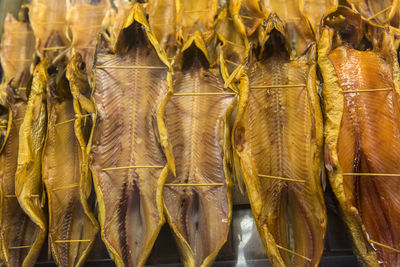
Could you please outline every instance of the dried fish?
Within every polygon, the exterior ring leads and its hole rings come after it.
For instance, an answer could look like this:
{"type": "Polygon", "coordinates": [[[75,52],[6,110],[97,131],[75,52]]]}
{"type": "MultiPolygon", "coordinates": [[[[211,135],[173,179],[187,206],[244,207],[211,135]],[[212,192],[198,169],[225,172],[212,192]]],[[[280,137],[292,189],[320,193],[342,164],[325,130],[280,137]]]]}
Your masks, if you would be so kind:
{"type": "MultiPolygon", "coordinates": [[[[4,93],[7,99],[7,103],[2,103],[1,111],[2,115],[6,115],[6,119],[0,130],[5,133],[7,138],[2,146],[0,157],[1,205],[0,225],[2,254],[1,252],[2,263],[6,266],[29,266],[33,265],[38,255],[39,250],[31,250],[31,246],[34,242],[37,235],[37,230],[35,225],[20,207],[15,194],[15,174],[17,167],[17,161],[19,142],[19,131],[25,112],[28,92],[30,88],[31,76],[30,67],[33,61],[35,46],[35,40],[31,29],[27,21],[18,21],[10,14],[8,14],[4,24],[5,28],[5,32],[2,38],[0,56],[4,73],[3,88],[7,90],[4,93]]],[[[20,13],[21,17],[28,11],[24,8],[20,13]]]]}
{"type": "Polygon", "coordinates": [[[70,29],[71,35],[71,47],[74,49],[73,53],[79,53],[85,62],[87,74],[90,76],[94,58],[95,47],[98,34],[102,28],[102,22],[106,14],[107,10],[109,10],[111,6],[109,0],[104,0],[96,1],[95,4],[91,4],[86,0],[69,0],[69,5],[67,15],[68,28],[70,29]]]}
{"type": "MultiPolygon", "coordinates": [[[[47,86],[47,106],[48,120],[46,139],[44,146],[42,164],[43,175],[42,179],[46,187],[49,210],[49,241],[55,261],[60,266],[82,266],[94,242],[98,229],[97,223],[86,202],[91,191],[84,191],[90,184],[87,168],[86,146],[81,146],[75,132],[82,131],[87,134],[91,125],[90,118],[85,117],[79,121],[74,118],[82,115],[75,110],[74,98],[71,93],[68,81],[65,75],[64,64],[60,63],[51,74],[51,78],[47,86]]],[[[73,79],[79,74],[74,72],[79,70],[71,70],[74,66],[69,65],[69,79],[76,85],[78,81],[73,79]]],[[[70,64],[75,64],[74,58],[70,64]]]]}
{"type": "Polygon", "coordinates": [[[199,33],[195,34],[184,44],[183,53],[182,69],[175,70],[173,81],[174,94],[167,97],[169,100],[165,108],[165,122],[175,158],[176,176],[171,173],[168,177],[163,193],[166,216],[173,231],[182,255],[185,266],[210,266],[227,239],[232,212],[231,193],[231,183],[228,158],[230,154],[229,129],[229,119],[233,109],[235,94],[231,89],[223,90],[223,80],[218,69],[209,67],[207,51],[203,40],[199,33]]]}
{"type": "Polygon", "coordinates": [[[29,17],[36,39],[36,44],[37,52],[41,59],[45,58],[47,56],[54,58],[62,51],[69,47],[69,41],[66,35],[67,31],[66,14],[66,1],[52,0],[32,0],[29,6],[29,17]]]}
{"type": "Polygon", "coordinates": [[[400,4],[398,0],[382,0],[378,1],[372,0],[347,0],[355,11],[359,12],[363,18],[373,24],[384,25],[390,25],[399,28],[400,26],[400,4]]]}
{"type": "Polygon", "coordinates": [[[96,53],[96,73],[95,88],[93,93],[98,113],[94,133],[91,154],[91,164],[99,208],[99,216],[102,238],[108,249],[111,257],[118,266],[143,266],[164,222],[162,203],[162,188],[168,172],[168,168],[161,144],[165,143],[166,138],[158,135],[158,122],[162,117],[157,108],[163,97],[170,89],[169,63],[165,53],[150,30],[147,23],[143,7],[139,4],[135,4],[129,14],[115,46],[117,52],[113,52],[106,40],[101,39],[96,53]]]}
{"type": "Polygon", "coordinates": [[[398,147],[400,143],[399,126],[399,69],[396,52],[393,47],[393,35],[388,29],[377,27],[362,19],[359,15],[344,7],[333,10],[324,20],[324,26],[318,49],[319,57],[318,61],[324,81],[323,93],[327,119],[325,125],[325,162],[332,188],[338,200],[345,221],[355,244],[355,253],[366,266],[396,266],[400,264],[400,238],[398,229],[400,229],[400,215],[398,190],[400,186],[400,175],[398,147]]]}
{"type": "Polygon", "coordinates": [[[235,169],[241,169],[252,210],[259,232],[268,256],[274,266],[317,266],[322,255],[327,220],[321,182],[322,162],[322,118],[316,86],[316,50],[313,44],[301,54],[291,53],[283,23],[275,14],[271,13],[265,25],[266,40],[260,44],[261,48],[253,50],[249,59],[248,68],[241,79],[240,86],[240,95],[237,114],[233,130],[233,145],[235,153],[235,165],[235,169]],[[296,54],[297,58],[291,59],[291,54],[296,54]]]}
{"type": "Polygon", "coordinates": [[[30,93],[22,123],[19,132],[18,164],[15,176],[15,194],[21,207],[35,225],[36,236],[34,236],[34,242],[27,244],[23,244],[29,249],[29,253],[26,257],[22,266],[32,266],[35,262],[43,244],[46,238],[47,228],[47,217],[43,209],[45,200],[45,196],[41,180],[42,156],[43,147],[47,123],[46,115],[45,94],[46,87],[50,77],[47,72],[49,64],[48,59],[44,59],[35,67],[30,93]]]}

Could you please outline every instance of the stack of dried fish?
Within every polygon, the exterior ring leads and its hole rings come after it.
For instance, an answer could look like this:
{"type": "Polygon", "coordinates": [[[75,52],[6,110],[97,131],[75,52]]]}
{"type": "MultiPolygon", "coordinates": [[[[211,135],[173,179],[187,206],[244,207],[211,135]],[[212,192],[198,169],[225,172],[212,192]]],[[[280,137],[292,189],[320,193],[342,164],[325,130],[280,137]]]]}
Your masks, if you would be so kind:
{"type": "Polygon", "coordinates": [[[360,260],[369,266],[396,266],[400,264],[398,230],[400,217],[397,193],[399,172],[397,155],[399,102],[399,66],[396,51],[399,41],[399,1],[347,1],[348,8],[338,6],[338,0],[298,0],[282,1],[234,0],[226,1],[150,0],[141,2],[121,0],[34,0],[20,11],[19,21],[10,15],[6,18],[0,56],[4,74],[0,89],[0,227],[1,261],[7,266],[33,266],[47,236],[54,261],[60,266],[83,266],[99,231],[111,257],[118,266],[144,266],[163,224],[168,221],[186,266],[210,266],[227,239],[232,215],[231,176],[242,190],[246,190],[260,236],[268,256],[274,266],[318,266],[322,254],[327,220],[323,195],[323,134],[325,130],[325,163],[331,183],[360,260]],[[321,87],[325,111],[321,109],[318,92],[321,87]],[[317,78],[317,45],[321,79],[317,78]],[[99,226],[93,209],[96,197],[99,226]]]}

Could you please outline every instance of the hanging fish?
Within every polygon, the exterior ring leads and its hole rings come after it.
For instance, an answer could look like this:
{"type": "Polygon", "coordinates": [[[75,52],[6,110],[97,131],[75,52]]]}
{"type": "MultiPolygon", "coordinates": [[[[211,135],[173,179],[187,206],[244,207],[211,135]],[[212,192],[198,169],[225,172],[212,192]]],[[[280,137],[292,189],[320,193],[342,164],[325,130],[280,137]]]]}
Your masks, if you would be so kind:
{"type": "Polygon", "coordinates": [[[164,156],[163,147],[168,145],[164,136],[158,134],[159,123],[163,115],[157,108],[165,94],[170,90],[170,67],[164,51],[150,30],[142,5],[136,3],[129,13],[115,45],[107,42],[111,38],[100,38],[96,52],[94,99],[97,110],[91,155],[91,166],[98,202],[99,218],[102,238],[107,247],[111,257],[118,266],[143,266],[164,222],[162,202],[162,188],[168,173],[167,159],[172,159],[164,156]]]}
{"type": "MultiPolygon", "coordinates": [[[[237,113],[232,136],[235,159],[235,169],[242,170],[238,178],[243,177],[256,225],[268,256],[273,266],[318,266],[324,247],[324,240],[327,220],[322,187],[322,150],[323,132],[322,115],[317,92],[316,69],[316,48],[312,38],[311,29],[298,27],[291,21],[282,21],[273,11],[258,31],[266,38],[251,50],[247,67],[240,81],[240,94],[237,113]]],[[[268,10],[277,10],[286,18],[302,19],[298,16],[286,14],[283,4],[279,10],[273,7],[268,10]]]]}
{"type": "Polygon", "coordinates": [[[342,215],[354,242],[355,253],[366,266],[398,266],[400,262],[400,233],[400,214],[398,189],[400,188],[400,181],[398,177],[400,172],[398,148],[400,144],[399,106],[399,68],[396,51],[393,47],[393,33],[387,28],[378,27],[361,18],[360,15],[345,7],[333,8],[323,21],[323,29],[318,48],[318,62],[324,81],[323,94],[326,113],[325,132],[325,162],[332,188],[340,205],[342,215]]]}

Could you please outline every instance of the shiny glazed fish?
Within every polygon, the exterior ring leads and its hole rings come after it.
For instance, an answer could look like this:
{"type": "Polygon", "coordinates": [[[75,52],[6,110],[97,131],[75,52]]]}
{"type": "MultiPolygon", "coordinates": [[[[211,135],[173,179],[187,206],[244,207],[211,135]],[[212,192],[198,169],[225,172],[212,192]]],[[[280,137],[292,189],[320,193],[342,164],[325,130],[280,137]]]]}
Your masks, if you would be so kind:
{"type": "Polygon", "coordinates": [[[399,69],[396,52],[393,48],[393,35],[386,29],[373,27],[348,9],[339,8],[327,16],[319,45],[319,57],[318,62],[325,82],[323,92],[327,118],[325,126],[325,165],[328,170],[332,188],[339,202],[343,215],[355,245],[355,253],[366,266],[398,266],[400,262],[400,255],[397,251],[400,247],[400,215],[399,200],[400,180],[390,175],[400,173],[399,159],[400,131],[399,118],[400,114],[399,89],[399,69]],[[370,37],[379,44],[371,48],[371,43],[365,40],[370,37]],[[378,35],[366,35],[365,29],[381,33],[378,35]],[[350,32],[358,32],[358,35],[348,34],[350,32]]]}
{"type": "Polygon", "coordinates": [[[217,69],[208,67],[208,62],[203,53],[206,49],[200,35],[195,35],[184,45],[182,70],[175,70],[173,81],[174,94],[170,98],[165,108],[165,120],[173,153],[175,157],[176,175],[169,174],[163,193],[166,216],[174,234],[183,258],[184,266],[211,266],[220,249],[227,239],[231,217],[231,183],[228,162],[228,158],[230,154],[229,129],[229,118],[233,108],[234,93],[230,90],[223,90],[223,81],[217,69]],[[196,46],[203,44],[202,50],[196,46]]]}
{"type": "MultiPolygon", "coordinates": [[[[142,7],[137,3],[131,11],[120,34],[116,46],[118,50],[113,53],[102,39],[97,51],[94,97],[98,114],[98,118],[95,126],[91,156],[92,161],[91,165],[99,207],[99,216],[102,238],[108,249],[111,257],[118,266],[143,266],[164,222],[162,206],[162,188],[168,172],[165,156],[159,143],[158,122],[164,115],[157,113],[157,107],[169,88],[169,67],[165,54],[150,31],[142,7]]],[[[161,142],[165,142],[166,137],[161,137],[161,142]]]]}
{"type": "MultiPolygon", "coordinates": [[[[87,167],[87,158],[82,154],[86,152],[75,136],[75,116],[79,116],[74,109],[74,100],[61,63],[59,69],[51,74],[52,78],[47,87],[47,110],[48,122],[46,140],[44,147],[42,163],[43,175],[42,179],[46,187],[49,210],[49,241],[55,261],[60,266],[82,266],[86,257],[92,246],[98,230],[97,224],[92,213],[85,208],[88,195],[82,194],[81,186],[86,186],[88,176],[87,167]]],[[[88,117],[84,117],[81,128],[87,136],[90,131],[86,129],[90,121],[88,117]]]]}
{"type": "Polygon", "coordinates": [[[0,109],[8,110],[10,117],[7,116],[8,122],[1,130],[5,130],[7,138],[0,155],[0,173],[1,187],[0,192],[1,213],[0,217],[1,245],[2,250],[1,257],[5,266],[30,266],[34,263],[39,251],[30,250],[30,247],[22,248],[20,246],[30,246],[35,240],[37,232],[35,225],[20,207],[17,199],[15,196],[15,174],[17,167],[17,161],[19,141],[19,130],[25,113],[27,98],[27,93],[30,88],[31,71],[29,70],[32,63],[35,46],[35,39],[28,23],[24,21],[18,21],[10,14],[8,14],[5,23],[5,32],[2,38],[0,55],[4,72],[4,82],[2,88],[4,94],[7,94],[7,103],[1,103],[5,106],[0,109]]]}
{"type": "Polygon", "coordinates": [[[233,145],[237,158],[235,168],[240,169],[245,183],[253,214],[262,240],[268,256],[274,266],[317,266],[322,255],[327,220],[321,182],[322,164],[322,117],[317,93],[316,78],[316,61],[315,44],[308,48],[305,53],[292,61],[286,43],[285,34],[280,20],[273,13],[267,21],[266,32],[269,37],[261,49],[262,54],[257,55],[254,51],[251,55],[248,68],[240,82],[240,97],[236,119],[233,129],[233,145]]]}
{"type": "Polygon", "coordinates": [[[21,124],[19,133],[18,164],[15,176],[15,194],[21,207],[35,225],[36,235],[33,242],[26,245],[30,247],[30,251],[24,262],[23,266],[32,266],[35,262],[43,244],[46,238],[47,228],[47,217],[43,209],[45,197],[41,181],[42,157],[43,146],[45,139],[47,123],[47,119],[45,100],[45,92],[47,84],[50,78],[47,72],[49,65],[49,61],[45,59],[37,65],[34,71],[30,94],[22,124],[21,124]]]}

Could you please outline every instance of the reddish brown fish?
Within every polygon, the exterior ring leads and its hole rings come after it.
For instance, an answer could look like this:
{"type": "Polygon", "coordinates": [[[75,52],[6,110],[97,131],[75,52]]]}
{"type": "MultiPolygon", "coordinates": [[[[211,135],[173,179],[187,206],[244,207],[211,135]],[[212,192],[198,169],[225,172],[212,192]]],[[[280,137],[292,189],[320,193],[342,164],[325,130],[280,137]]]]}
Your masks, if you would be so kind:
{"type": "Polygon", "coordinates": [[[400,154],[397,148],[400,144],[400,120],[399,69],[396,52],[393,48],[393,35],[386,29],[380,29],[362,21],[361,18],[347,9],[341,8],[327,16],[323,33],[319,46],[319,62],[325,83],[323,91],[327,117],[325,135],[325,163],[330,175],[331,185],[338,199],[346,222],[354,241],[357,255],[367,266],[398,266],[400,262],[400,216],[399,199],[400,181],[397,176],[400,172],[400,154]],[[378,35],[364,35],[363,28],[378,35]],[[371,48],[371,41],[377,45],[371,48]],[[351,32],[359,32],[356,36],[351,32]]]}

